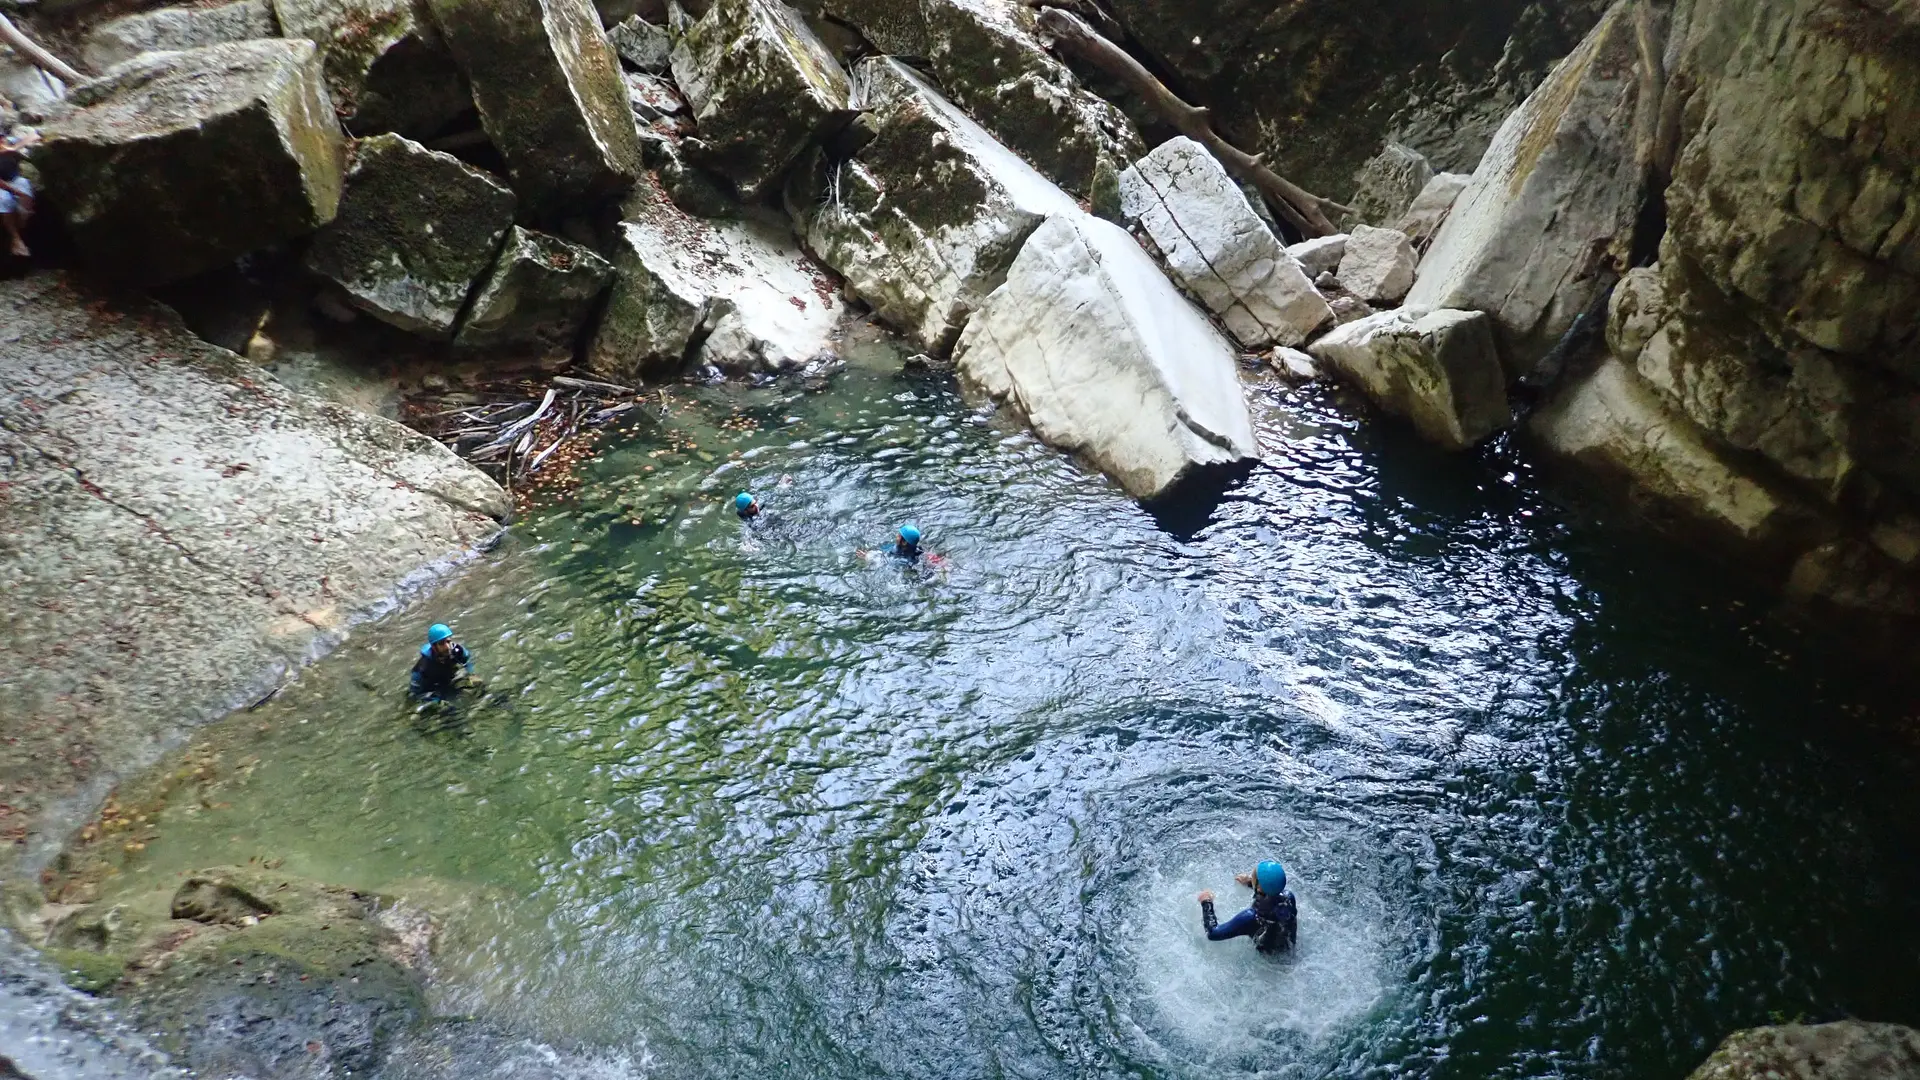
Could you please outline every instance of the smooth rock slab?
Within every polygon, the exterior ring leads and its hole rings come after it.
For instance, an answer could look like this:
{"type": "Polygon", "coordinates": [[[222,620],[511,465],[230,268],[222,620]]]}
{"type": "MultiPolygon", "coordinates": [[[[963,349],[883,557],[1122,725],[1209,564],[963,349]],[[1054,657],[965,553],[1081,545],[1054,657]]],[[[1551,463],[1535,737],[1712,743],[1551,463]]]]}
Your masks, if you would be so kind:
{"type": "Polygon", "coordinates": [[[1200,470],[1252,460],[1259,450],[1238,377],[1236,351],[1203,314],[1190,304],[1125,230],[1089,214],[1053,216],[1031,236],[1002,284],[970,322],[954,353],[960,376],[1022,418],[1044,442],[1084,458],[1143,501],[1165,494],[1200,470]]]}
{"type": "Polygon", "coordinates": [[[1510,417],[1503,376],[1488,317],[1483,313],[1409,308],[1381,313],[1341,326],[1308,347],[1312,357],[1332,367],[1387,412],[1407,418],[1424,438],[1448,450],[1468,449],[1508,424],[1510,417]]]}
{"type": "Polygon", "coordinates": [[[0,283],[0,369],[8,373],[0,414],[0,623],[0,693],[13,743],[0,759],[0,780],[12,789],[0,823],[27,825],[29,845],[0,847],[0,857],[44,860],[65,835],[60,823],[40,816],[56,806],[80,813],[118,777],[155,759],[182,729],[256,699],[403,588],[492,535],[510,508],[500,487],[434,441],[397,424],[292,392],[250,363],[197,339],[157,304],[120,304],[43,275],[0,283]]]}
{"type": "Polygon", "coordinates": [[[596,253],[566,240],[514,226],[508,235],[495,266],[475,295],[469,313],[456,338],[457,345],[476,348],[531,347],[544,354],[571,356],[581,326],[593,304],[613,276],[613,266],[596,253]]]}
{"type": "Polygon", "coordinates": [[[315,47],[307,41],[257,40],[174,53],[147,53],[74,90],[47,128],[33,158],[87,266],[101,276],[132,285],[156,284],[210,270],[248,252],[308,234],[335,217],[341,193],[343,146],[315,47]]]}
{"type": "Polygon", "coordinates": [[[640,147],[618,62],[590,0],[429,0],[438,28],[469,83],[485,131],[506,160],[515,190],[536,210],[552,213],[579,209],[577,204],[616,195],[632,185],[640,171],[640,147]]]}
{"type": "Polygon", "coordinates": [[[235,0],[210,7],[184,6],[166,7],[105,21],[90,32],[81,46],[81,58],[94,70],[100,73],[143,53],[157,51],[181,51],[226,43],[280,36],[270,0],[235,0]]]}
{"type": "Polygon", "coordinates": [[[1241,345],[1251,349],[1299,345],[1334,318],[1332,311],[1300,264],[1294,260],[1253,210],[1246,196],[1214,157],[1197,142],[1182,136],[1163,144],[1119,176],[1123,216],[1137,222],[1159,252],[1174,280],[1224,323],[1241,345]]]}
{"type": "Polygon", "coordinates": [[[390,325],[433,339],[449,339],[476,279],[491,266],[501,239],[512,223],[515,205],[512,191],[488,174],[450,156],[389,133],[358,142],[338,219],[316,236],[307,256],[308,267],[339,284],[354,304],[390,325]]]}
{"type": "Polygon", "coordinates": [[[798,14],[778,0],[717,0],[709,10],[680,34],[671,56],[675,80],[693,108],[703,149],[691,159],[734,180],[745,199],[754,200],[771,191],[804,148],[844,126],[856,114],[850,105],[852,86],[844,69],[798,14]]]}
{"type": "Polygon", "coordinates": [[[1407,236],[1398,230],[1359,225],[1349,234],[1337,273],[1341,287],[1370,303],[1395,304],[1407,296],[1415,281],[1418,258],[1407,236]]]}
{"type": "Polygon", "coordinates": [[[1075,201],[967,117],[908,68],[889,57],[864,61],[855,72],[856,100],[868,112],[876,137],[851,161],[828,163],[798,175],[788,191],[788,206],[807,243],[877,315],[936,357],[948,354],[970,315],[1001,282],[1027,238],[1049,215],[1077,213],[1075,201]]]}
{"type": "Polygon", "coordinates": [[[833,337],[845,310],[836,283],[801,250],[784,224],[755,219],[711,220],[693,217],[674,205],[662,191],[644,188],[626,206],[612,258],[617,277],[588,354],[589,365],[604,375],[627,378],[673,374],[689,365],[709,364],[728,370],[776,371],[800,367],[833,354],[833,337]]]}

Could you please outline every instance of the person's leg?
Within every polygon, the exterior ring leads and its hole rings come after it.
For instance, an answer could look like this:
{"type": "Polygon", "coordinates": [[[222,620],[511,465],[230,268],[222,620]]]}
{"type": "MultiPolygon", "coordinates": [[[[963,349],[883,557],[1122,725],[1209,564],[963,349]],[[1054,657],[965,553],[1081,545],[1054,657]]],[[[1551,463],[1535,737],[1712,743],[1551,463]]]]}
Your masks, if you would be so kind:
{"type": "Polygon", "coordinates": [[[3,227],[9,241],[9,249],[13,255],[24,258],[30,256],[30,251],[24,241],[22,233],[25,218],[20,201],[9,191],[0,188],[0,227],[3,227]]]}

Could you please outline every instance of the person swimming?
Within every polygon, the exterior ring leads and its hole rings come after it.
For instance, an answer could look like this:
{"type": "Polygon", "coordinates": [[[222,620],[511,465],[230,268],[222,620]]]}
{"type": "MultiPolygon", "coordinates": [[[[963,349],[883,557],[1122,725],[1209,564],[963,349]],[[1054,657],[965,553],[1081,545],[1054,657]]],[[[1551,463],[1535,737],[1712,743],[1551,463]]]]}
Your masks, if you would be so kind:
{"type": "Polygon", "coordinates": [[[427,644],[423,645],[410,674],[410,691],[418,697],[445,698],[457,692],[461,681],[472,673],[472,656],[462,645],[453,641],[453,632],[447,624],[437,623],[429,627],[427,644]]]}
{"type": "Polygon", "coordinates": [[[1236,874],[1236,882],[1254,889],[1253,903],[1224,924],[1218,923],[1211,890],[1198,893],[1204,927],[1209,941],[1221,941],[1239,937],[1252,937],[1259,951],[1270,954],[1291,950],[1297,942],[1297,904],[1294,896],[1286,887],[1286,873],[1279,861],[1262,861],[1251,874],[1236,874]]]}
{"type": "Polygon", "coordinates": [[[903,525],[898,529],[896,539],[893,544],[883,550],[890,556],[910,562],[917,562],[923,554],[920,545],[922,534],[916,525],[909,523],[903,525]]]}
{"type": "Polygon", "coordinates": [[[734,503],[736,513],[742,521],[751,521],[759,517],[762,513],[762,509],[756,497],[749,492],[742,491],[734,497],[734,503]]]}

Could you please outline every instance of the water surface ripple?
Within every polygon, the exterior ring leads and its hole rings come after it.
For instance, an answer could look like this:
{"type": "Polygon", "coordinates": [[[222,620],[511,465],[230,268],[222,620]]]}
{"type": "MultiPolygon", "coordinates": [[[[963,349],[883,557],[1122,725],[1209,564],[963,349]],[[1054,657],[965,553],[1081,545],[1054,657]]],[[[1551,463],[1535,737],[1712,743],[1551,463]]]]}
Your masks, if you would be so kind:
{"type": "Polygon", "coordinates": [[[322,879],[438,898],[452,911],[439,954],[441,1006],[554,1043],[630,1054],[660,1076],[915,1077],[1680,1077],[1731,1028],[1790,1017],[1920,1020],[1912,763],[1862,735],[1855,691],[1746,614],[1753,603],[1707,569],[1568,521],[1498,454],[1449,460],[1305,392],[1262,391],[1259,413],[1271,458],[1193,535],[1170,533],[1105,483],[972,413],[942,381],[854,368],[828,393],[704,390],[605,455],[579,500],[529,521],[506,553],[419,609],[366,629],[268,707],[217,725],[202,746],[246,762],[212,798],[174,808],[128,881],[256,855],[322,879]],[[1302,909],[1301,949],[1280,962],[1202,940],[1192,893],[1207,886],[1237,900],[1230,875],[1269,855],[1287,862],[1302,909]],[[421,624],[451,620],[477,652],[490,693],[450,714],[414,712],[396,692],[421,624]],[[854,556],[911,517],[948,564],[928,573],[854,556]],[[741,486],[758,490],[776,518],[746,529],[719,505],[741,486]]]}

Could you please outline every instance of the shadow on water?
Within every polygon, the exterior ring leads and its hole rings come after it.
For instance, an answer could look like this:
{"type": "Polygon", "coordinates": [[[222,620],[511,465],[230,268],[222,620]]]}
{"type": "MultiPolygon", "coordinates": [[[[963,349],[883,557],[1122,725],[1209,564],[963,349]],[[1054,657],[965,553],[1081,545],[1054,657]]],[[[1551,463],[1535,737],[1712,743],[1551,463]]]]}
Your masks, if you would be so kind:
{"type": "Polygon", "coordinates": [[[608,446],[576,501],[532,515],[494,558],[424,606],[365,629],[266,707],[211,727],[192,752],[225,762],[214,781],[176,796],[146,852],[114,860],[117,887],[148,887],[194,867],[272,856],[294,874],[445,902],[435,1006],[532,1039],[678,1076],[913,1077],[1046,1076],[1682,1076],[1730,1029],[1782,1017],[1920,1020],[1920,919],[1912,754],[1872,732],[1892,711],[1713,566],[1640,545],[1555,509],[1508,449],[1445,458],[1386,424],[1362,425],[1316,390],[1257,392],[1266,463],[1232,483],[1216,506],[1148,513],[1023,434],[996,429],[940,380],[855,367],[833,391],[685,389],[645,434],[608,446]],[[1232,874],[1269,855],[1286,861],[1303,910],[1300,952],[1280,963],[1202,937],[1193,893],[1210,887],[1234,910],[1232,874]],[[395,702],[419,628],[449,620],[475,652],[488,694],[440,723],[395,702]],[[912,570],[860,555],[910,519],[944,562],[912,570]],[[736,490],[760,494],[769,517],[745,525],[724,508],[736,490]]]}

